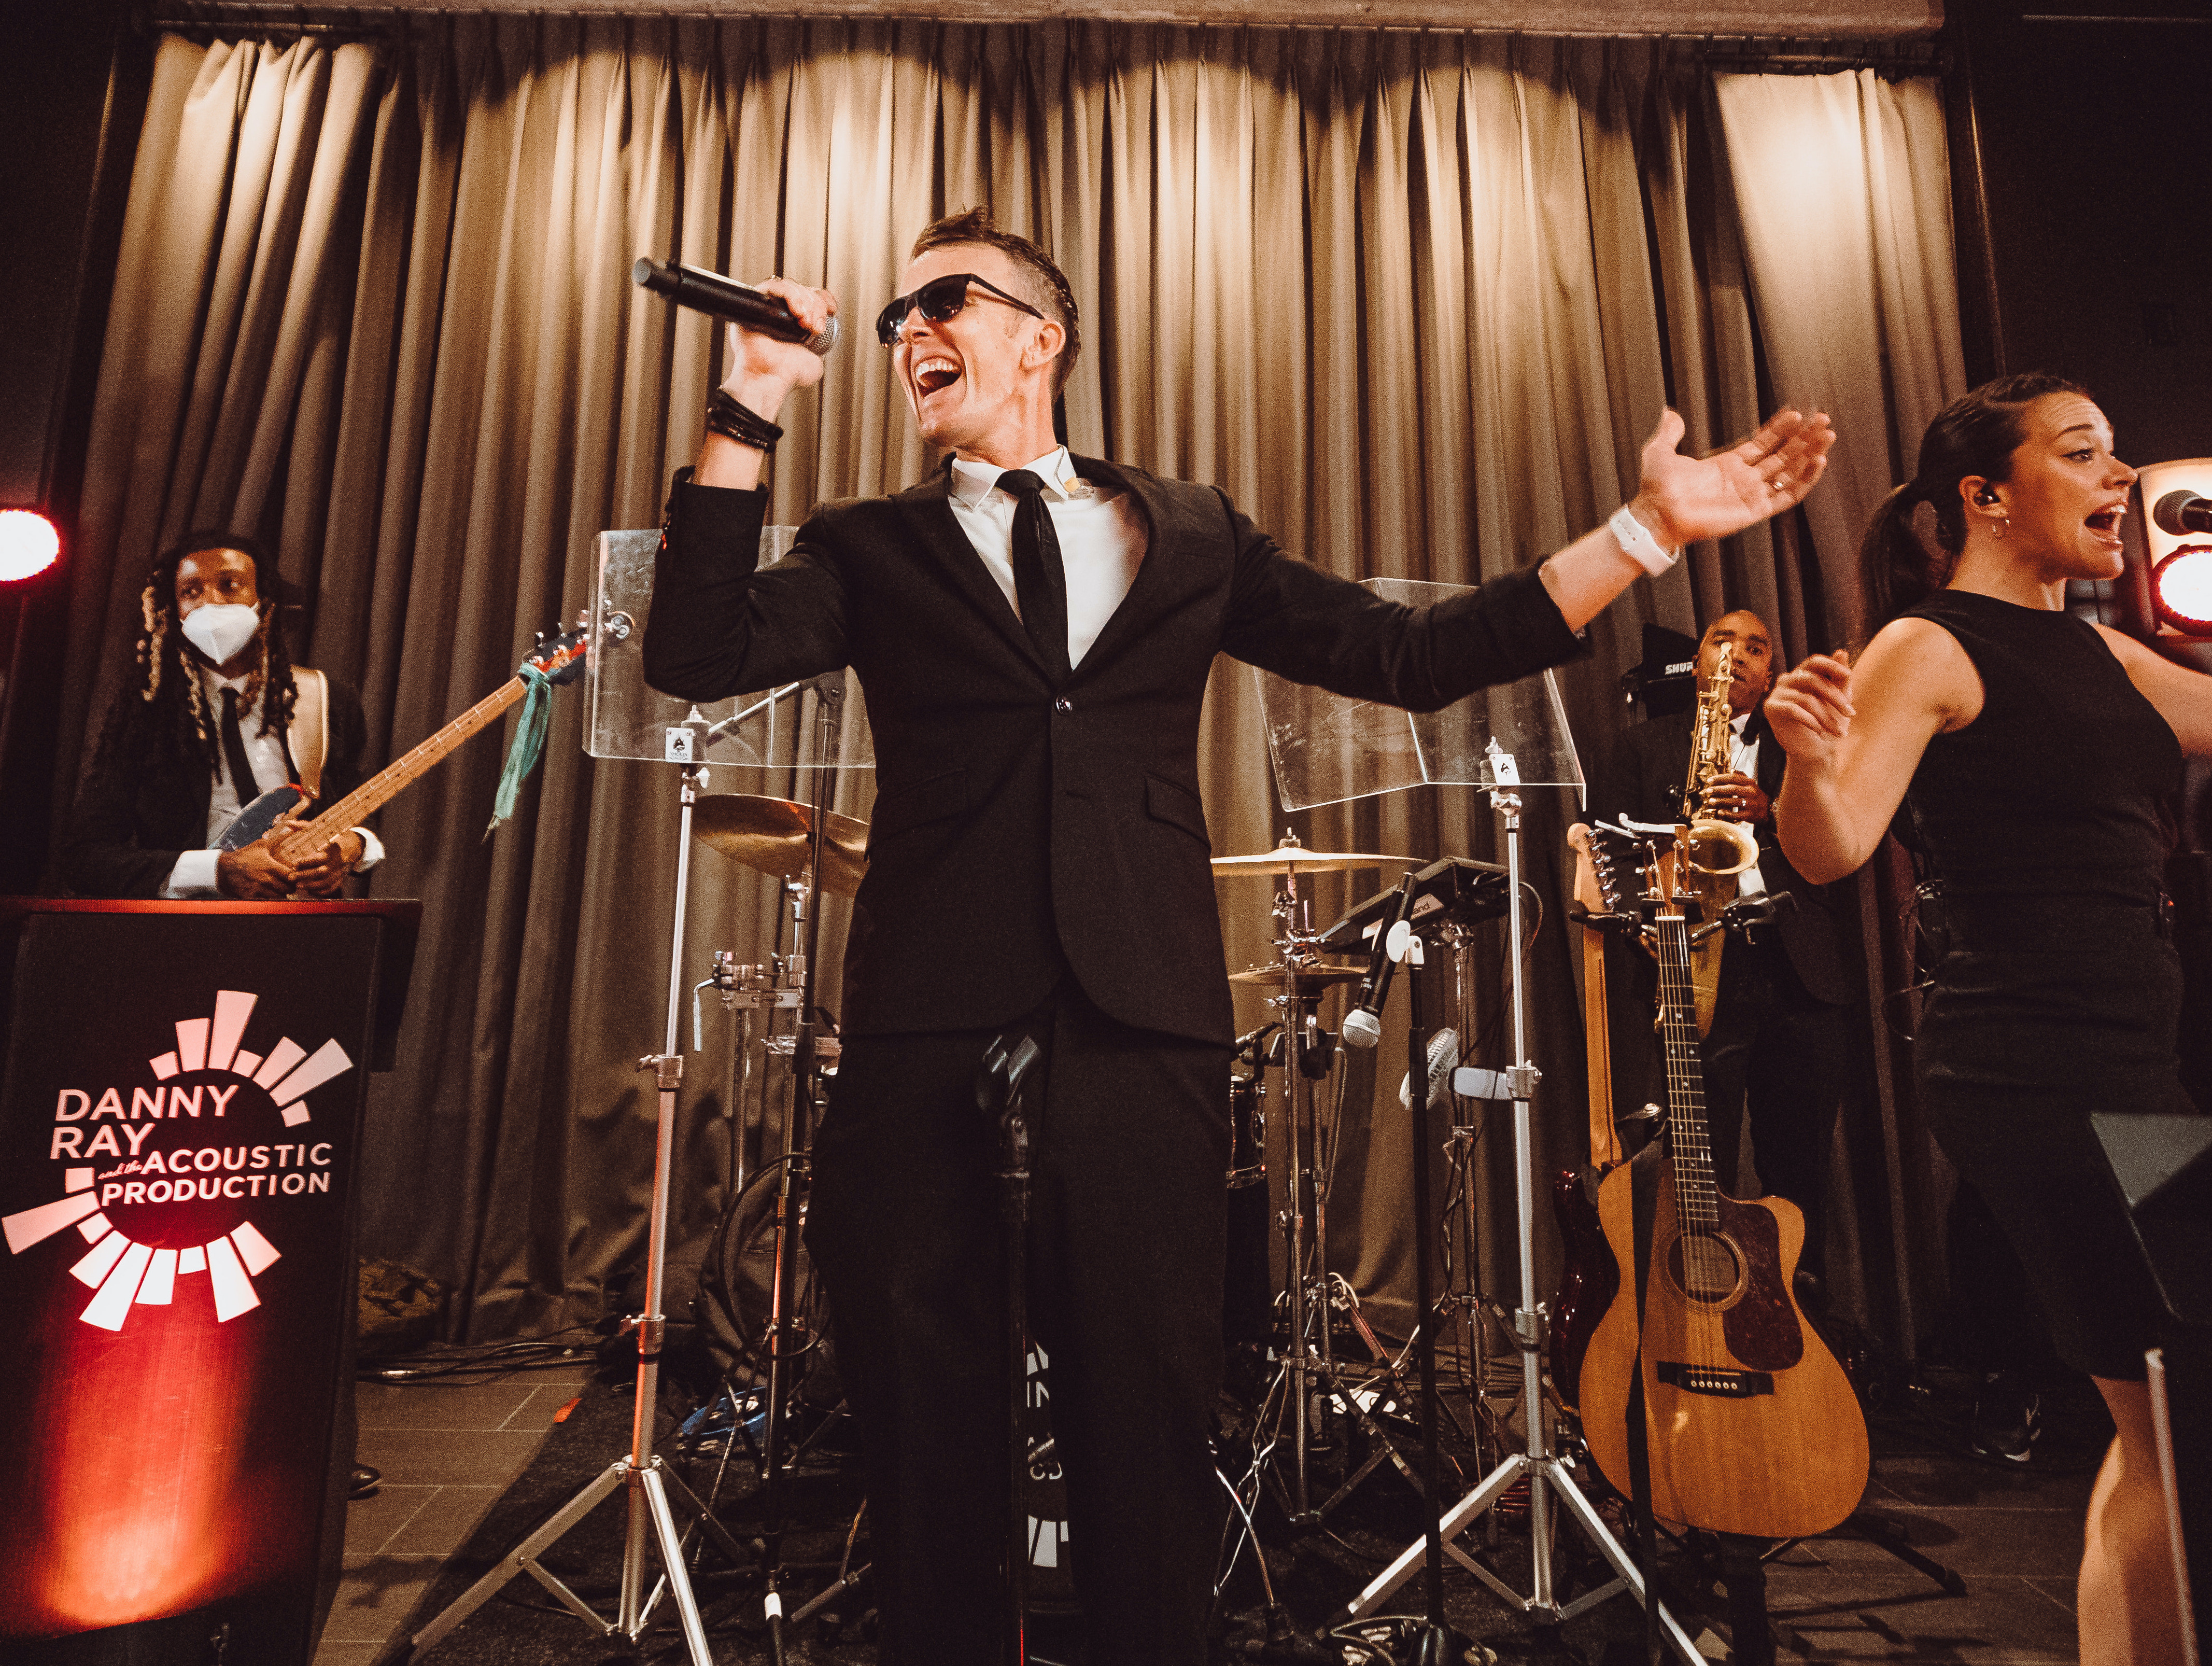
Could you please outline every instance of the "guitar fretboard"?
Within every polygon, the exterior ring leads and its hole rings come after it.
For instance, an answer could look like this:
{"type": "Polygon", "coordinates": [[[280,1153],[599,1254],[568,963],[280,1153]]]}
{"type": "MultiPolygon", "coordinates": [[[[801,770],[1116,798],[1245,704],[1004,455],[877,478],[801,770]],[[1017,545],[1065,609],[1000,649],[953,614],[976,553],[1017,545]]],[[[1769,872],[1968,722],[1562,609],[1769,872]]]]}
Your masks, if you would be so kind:
{"type": "Polygon", "coordinates": [[[1669,1100],[1671,1143],[1678,1217],[1685,1234],[1709,1233],[1717,1231],[1719,1218],[1709,1131],[1703,1099],[1703,1072],[1691,968],[1688,921],[1679,907],[1656,916],[1657,954],[1660,973],[1661,1031],[1664,1048],[1669,1100]]]}
{"type": "Polygon", "coordinates": [[[325,810],[278,848],[278,854],[285,860],[295,862],[324,846],[344,830],[357,824],[520,700],[527,690],[525,679],[519,675],[455,718],[367,782],[325,810]]]}

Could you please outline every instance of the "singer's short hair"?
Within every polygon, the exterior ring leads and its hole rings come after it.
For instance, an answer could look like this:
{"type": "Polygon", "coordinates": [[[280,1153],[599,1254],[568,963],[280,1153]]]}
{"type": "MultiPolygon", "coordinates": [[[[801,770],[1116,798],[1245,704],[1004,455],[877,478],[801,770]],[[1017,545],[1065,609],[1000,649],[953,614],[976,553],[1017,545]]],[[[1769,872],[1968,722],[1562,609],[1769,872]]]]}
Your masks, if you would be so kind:
{"type": "Polygon", "coordinates": [[[1031,240],[996,228],[988,208],[974,207],[939,220],[925,228],[916,239],[908,255],[911,260],[933,249],[953,246],[980,245],[994,248],[1010,257],[1024,277],[1028,299],[1062,325],[1066,339],[1054,368],[1052,388],[1056,398],[1060,393],[1078,360],[1081,346],[1078,307],[1066,277],[1048,253],[1031,240]]]}

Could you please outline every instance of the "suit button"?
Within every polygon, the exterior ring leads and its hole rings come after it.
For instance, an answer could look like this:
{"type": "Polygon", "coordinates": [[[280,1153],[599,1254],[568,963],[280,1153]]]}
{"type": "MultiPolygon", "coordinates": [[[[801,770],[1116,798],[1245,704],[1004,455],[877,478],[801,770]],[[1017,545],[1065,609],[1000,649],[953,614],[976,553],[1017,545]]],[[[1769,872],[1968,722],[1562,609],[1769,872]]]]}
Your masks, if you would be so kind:
{"type": "Polygon", "coordinates": [[[1060,696],[1054,700],[1053,708],[1055,712],[1064,714],[1072,712],[1073,708],[1073,702],[1066,696],[1060,696]]]}

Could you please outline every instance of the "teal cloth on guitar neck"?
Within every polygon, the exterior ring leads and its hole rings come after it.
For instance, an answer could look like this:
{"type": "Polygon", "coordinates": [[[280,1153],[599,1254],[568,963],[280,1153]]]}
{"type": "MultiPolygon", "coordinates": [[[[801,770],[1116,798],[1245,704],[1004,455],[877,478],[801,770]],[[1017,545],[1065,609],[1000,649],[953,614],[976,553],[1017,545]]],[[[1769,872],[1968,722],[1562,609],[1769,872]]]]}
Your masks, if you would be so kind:
{"type": "Polygon", "coordinates": [[[536,766],[542,754],[549,721],[552,685],[549,678],[526,659],[517,669],[527,685],[524,710],[503,765],[495,801],[495,811],[484,835],[487,838],[503,822],[512,818],[520,782],[536,766]]]}

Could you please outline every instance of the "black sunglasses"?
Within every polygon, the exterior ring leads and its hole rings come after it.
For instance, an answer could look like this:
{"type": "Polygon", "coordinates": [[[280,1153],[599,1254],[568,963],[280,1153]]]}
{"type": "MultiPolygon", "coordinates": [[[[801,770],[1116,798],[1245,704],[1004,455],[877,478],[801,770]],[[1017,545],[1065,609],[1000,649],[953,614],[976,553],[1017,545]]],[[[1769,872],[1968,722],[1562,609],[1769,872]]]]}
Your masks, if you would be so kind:
{"type": "Polygon", "coordinates": [[[904,319],[910,311],[918,310],[931,323],[942,323],[958,314],[969,302],[969,285],[978,286],[991,295],[1032,316],[1042,319],[1046,315],[1024,301],[974,274],[956,272],[932,280],[908,294],[894,298],[878,315],[876,326],[880,343],[888,347],[896,345],[904,319]]]}

